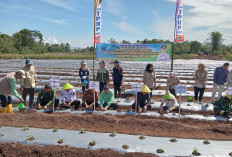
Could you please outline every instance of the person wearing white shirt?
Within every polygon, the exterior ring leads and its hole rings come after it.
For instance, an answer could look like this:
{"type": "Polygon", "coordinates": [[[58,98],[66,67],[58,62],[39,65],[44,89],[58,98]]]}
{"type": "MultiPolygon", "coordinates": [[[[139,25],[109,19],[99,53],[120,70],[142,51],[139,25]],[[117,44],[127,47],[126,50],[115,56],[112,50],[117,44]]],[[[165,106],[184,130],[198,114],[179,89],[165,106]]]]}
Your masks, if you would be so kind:
{"type": "Polygon", "coordinates": [[[178,113],[179,111],[179,105],[176,98],[175,97],[175,96],[168,91],[167,91],[165,95],[164,94],[163,99],[160,106],[160,112],[161,114],[165,113],[167,114],[171,112],[175,112],[178,113]]]}
{"type": "Polygon", "coordinates": [[[75,109],[77,110],[80,105],[80,101],[76,100],[76,92],[74,88],[74,86],[70,85],[72,84],[67,83],[63,86],[62,90],[63,89],[61,92],[61,96],[60,98],[62,105],[61,103],[61,108],[63,108],[68,109],[72,107],[70,106],[74,106],[74,110],[75,109]]]}
{"type": "Polygon", "coordinates": [[[167,49],[167,46],[166,45],[162,45],[161,49],[162,47],[162,51],[158,56],[157,61],[164,62],[170,61],[170,57],[168,53],[166,53],[167,49]]]}

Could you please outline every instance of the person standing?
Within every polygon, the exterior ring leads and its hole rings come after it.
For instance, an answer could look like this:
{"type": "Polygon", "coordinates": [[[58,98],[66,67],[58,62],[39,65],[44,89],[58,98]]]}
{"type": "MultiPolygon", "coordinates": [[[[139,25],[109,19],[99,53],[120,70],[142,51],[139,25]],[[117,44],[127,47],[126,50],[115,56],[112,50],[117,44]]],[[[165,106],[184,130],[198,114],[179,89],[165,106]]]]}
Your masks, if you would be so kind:
{"type": "Polygon", "coordinates": [[[81,64],[81,68],[79,70],[79,75],[81,79],[82,89],[83,94],[87,88],[88,90],[89,82],[89,77],[90,71],[88,67],[87,66],[85,61],[82,61],[81,64]]]}
{"type": "Polygon", "coordinates": [[[121,91],[120,89],[123,82],[123,70],[119,64],[120,62],[116,60],[114,62],[114,66],[112,75],[114,86],[114,92],[115,98],[117,98],[121,96],[121,91]],[[117,93],[118,91],[118,95],[117,93]]]}
{"type": "Polygon", "coordinates": [[[103,90],[104,86],[109,84],[110,77],[109,79],[110,73],[108,68],[106,68],[106,64],[105,61],[100,61],[102,62],[99,62],[100,69],[98,70],[96,78],[96,81],[99,81],[100,90],[100,94],[103,90]]]}
{"type": "Polygon", "coordinates": [[[226,85],[228,86],[232,86],[232,70],[231,70],[228,75],[226,85]]]}
{"type": "Polygon", "coordinates": [[[179,77],[172,72],[170,72],[170,74],[167,80],[167,90],[169,90],[171,94],[173,94],[176,98],[176,93],[175,89],[176,85],[180,84],[180,82],[179,77]]]}
{"type": "Polygon", "coordinates": [[[195,97],[194,97],[195,99],[196,104],[198,100],[198,96],[199,98],[199,104],[201,104],[207,82],[207,71],[205,69],[205,65],[201,63],[198,66],[198,70],[195,71],[195,82],[194,91],[195,97]]]}
{"type": "Polygon", "coordinates": [[[9,73],[4,77],[0,79],[0,99],[2,104],[1,113],[13,113],[12,104],[12,99],[10,95],[11,91],[14,95],[14,96],[20,100],[20,102],[24,102],[24,99],[20,97],[20,96],[16,89],[16,85],[15,84],[18,79],[26,78],[25,76],[25,72],[22,70],[20,70],[16,72],[9,73]]]}
{"type": "Polygon", "coordinates": [[[227,80],[228,72],[229,63],[223,63],[225,64],[221,67],[218,67],[215,69],[213,81],[214,84],[213,85],[212,99],[212,103],[216,102],[215,101],[215,97],[217,90],[218,92],[218,101],[221,98],[223,90],[224,90],[224,86],[227,80]]]}
{"type": "Polygon", "coordinates": [[[144,85],[147,85],[150,90],[151,90],[150,94],[150,98],[152,98],[152,91],[154,87],[155,89],[156,85],[156,75],[154,71],[154,66],[151,64],[147,64],[146,69],[145,68],[143,79],[144,85]]]}
{"type": "Polygon", "coordinates": [[[33,64],[31,60],[29,59],[28,58],[25,62],[26,66],[21,69],[25,71],[25,74],[26,78],[21,79],[21,87],[20,89],[22,93],[22,97],[24,100],[24,105],[26,102],[26,98],[29,93],[29,107],[33,107],[34,99],[35,88],[37,84],[37,77],[36,73],[35,68],[32,64],[33,64]]]}

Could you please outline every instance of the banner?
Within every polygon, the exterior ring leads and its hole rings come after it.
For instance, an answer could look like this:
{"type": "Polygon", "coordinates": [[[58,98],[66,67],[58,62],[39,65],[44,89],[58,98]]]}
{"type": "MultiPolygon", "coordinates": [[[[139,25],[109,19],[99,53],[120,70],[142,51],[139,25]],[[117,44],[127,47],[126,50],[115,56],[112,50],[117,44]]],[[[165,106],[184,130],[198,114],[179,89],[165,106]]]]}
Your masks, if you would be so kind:
{"type": "Polygon", "coordinates": [[[102,43],[98,43],[96,46],[96,58],[99,60],[115,60],[115,59],[123,61],[170,61],[171,53],[171,48],[172,44],[166,44],[168,43],[160,44],[118,44],[102,43]]]}
{"type": "Polygon", "coordinates": [[[95,17],[95,21],[94,19],[95,25],[95,30],[94,43],[100,43],[100,40],[101,26],[102,10],[102,5],[101,7],[102,0],[95,0],[95,15],[94,13],[95,17]]]}
{"type": "Polygon", "coordinates": [[[183,16],[184,18],[183,11],[183,0],[177,0],[176,10],[175,21],[175,42],[184,42],[184,38],[183,25],[183,16]]]}

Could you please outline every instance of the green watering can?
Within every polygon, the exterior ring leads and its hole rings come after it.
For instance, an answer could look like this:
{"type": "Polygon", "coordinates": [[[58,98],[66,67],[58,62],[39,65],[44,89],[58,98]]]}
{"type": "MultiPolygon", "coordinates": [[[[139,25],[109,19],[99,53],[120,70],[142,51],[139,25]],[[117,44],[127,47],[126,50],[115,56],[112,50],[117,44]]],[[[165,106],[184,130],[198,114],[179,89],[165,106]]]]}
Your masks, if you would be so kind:
{"type": "Polygon", "coordinates": [[[24,113],[26,113],[27,109],[24,104],[25,103],[21,103],[16,107],[19,108],[19,112],[24,113]]]}
{"type": "Polygon", "coordinates": [[[193,97],[191,95],[188,99],[188,102],[193,102],[193,97]]]}

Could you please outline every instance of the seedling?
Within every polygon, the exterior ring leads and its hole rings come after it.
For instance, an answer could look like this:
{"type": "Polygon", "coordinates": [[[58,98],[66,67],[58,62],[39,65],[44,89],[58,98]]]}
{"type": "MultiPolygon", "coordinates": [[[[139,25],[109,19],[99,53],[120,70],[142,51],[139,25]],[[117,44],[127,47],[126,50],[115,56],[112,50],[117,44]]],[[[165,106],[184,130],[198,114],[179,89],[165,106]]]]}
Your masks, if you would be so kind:
{"type": "Polygon", "coordinates": [[[206,139],[202,142],[206,145],[210,144],[210,143],[208,138],[204,138],[206,139]]]}
{"type": "Polygon", "coordinates": [[[25,131],[29,130],[29,129],[28,125],[25,125],[23,129],[25,131]]]}
{"type": "Polygon", "coordinates": [[[164,153],[164,150],[162,149],[157,149],[157,151],[155,152],[160,153],[164,153]]]}
{"type": "Polygon", "coordinates": [[[187,104],[187,106],[192,106],[189,104],[187,104]]]}
{"type": "Polygon", "coordinates": [[[34,139],[34,136],[30,135],[29,137],[28,135],[28,140],[31,141],[35,140],[34,139]]]}
{"type": "Polygon", "coordinates": [[[170,142],[177,142],[176,137],[172,137],[174,138],[170,139],[170,142]]]}
{"type": "Polygon", "coordinates": [[[144,140],[145,138],[144,134],[143,136],[142,134],[139,138],[139,139],[144,140]]]}
{"type": "Polygon", "coordinates": [[[207,107],[209,107],[209,104],[204,105],[207,107]]]}
{"type": "Polygon", "coordinates": [[[80,134],[82,134],[86,133],[84,128],[81,128],[80,134]]]}
{"type": "Polygon", "coordinates": [[[95,140],[93,138],[93,141],[88,144],[91,146],[95,146],[96,144],[95,140]]]}
{"type": "Polygon", "coordinates": [[[0,133],[0,137],[4,136],[2,135],[4,134],[0,133]]]}
{"type": "Polygon", "coordinates": [[[230,151],[229,156],[232,156],[232,152],[231,153],[230,151]]]}
{"type": "Polygon", "coordinates": [[[56,126],[53,130],[53,132],[58,132],[59,131],[57,127],[56,126]]]}
{"type": "Polygon", "coordinates": [[[193,152],[191,153],[196,156],[200,156],[202,154],[199,153],[197,148],[194,148],[193,152]]]}
{"type": "Polygon", "coordinates": [[[117,136],[116,135],[116,132],[114,131],[108,136],[113,137],[117,136]]]}
{"type": "Polygon", "coordinates": [[[127,145],[123,145],[122,148],[125,149],[129,149],[129,146],[127,145]]]}
{"type": "Polygon", "coordinates": [[[60,144],[64,143],[64,140],[63,139],[59,139],[58,142],[60,144]]]}

